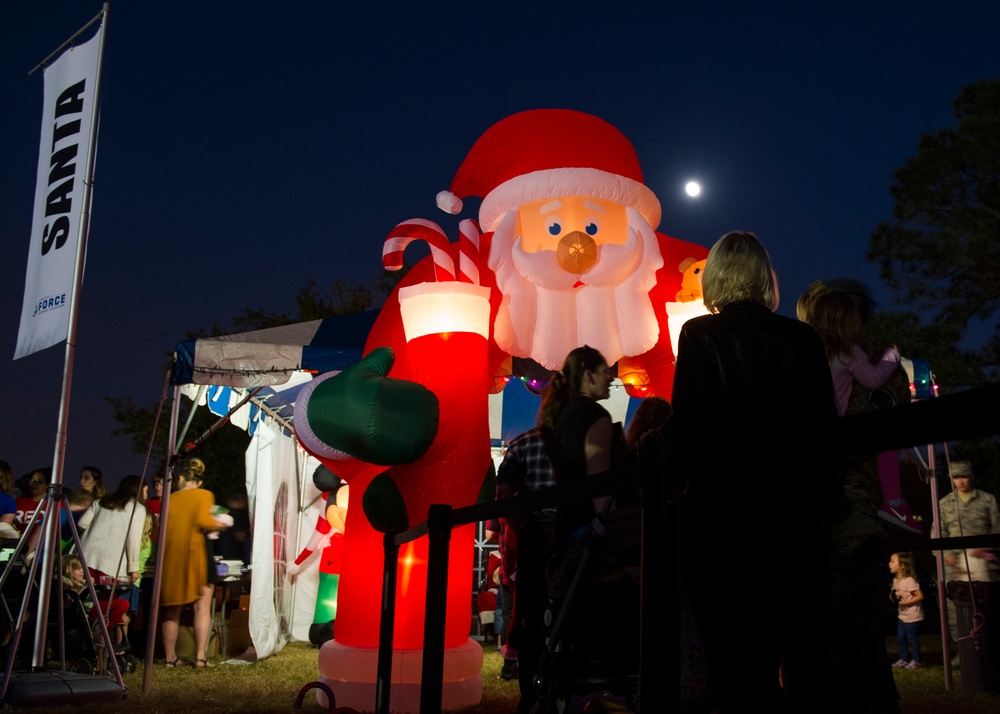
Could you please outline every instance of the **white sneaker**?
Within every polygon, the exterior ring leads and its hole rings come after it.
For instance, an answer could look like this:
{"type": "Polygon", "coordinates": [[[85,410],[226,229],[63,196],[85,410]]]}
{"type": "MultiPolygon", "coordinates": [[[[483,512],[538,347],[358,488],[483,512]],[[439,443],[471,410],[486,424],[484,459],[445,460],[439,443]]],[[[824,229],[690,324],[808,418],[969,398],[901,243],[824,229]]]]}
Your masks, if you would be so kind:
{"type": "Polygon", "coordinates": [[[906,668],[909,664],[906,660],[900,659],[892,664],[892,668],[906,668]]]}

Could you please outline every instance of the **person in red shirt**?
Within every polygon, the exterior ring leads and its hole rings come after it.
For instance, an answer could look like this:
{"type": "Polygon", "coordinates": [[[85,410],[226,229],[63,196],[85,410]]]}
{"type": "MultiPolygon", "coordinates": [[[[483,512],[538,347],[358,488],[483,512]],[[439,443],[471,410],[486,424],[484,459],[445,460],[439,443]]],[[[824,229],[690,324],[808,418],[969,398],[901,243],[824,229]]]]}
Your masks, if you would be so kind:
{"type": "Polygon", "coordinates": [[[36,510],[42,509],[43,513],[46,505],[44,500],[48,486],[52,478],[52,468],[42,468],[33,470],[28,480],[28,494],[19,496],[16,502],[15,526],[24,538],[28,538],[25,556],[33,555],[40,532],[41,517],[38,518],[30,532],[25,532],[26,527],[36,510]]]}
{"type": "Polygon", "coordinates": [[[153,517],[153,528],[151,538],[154,544],[158,541],[160,516],[162,501],[162,497],[164,477],[160,474],[152,476],[152,483],[154,492],[154,496],[148,498],[145,502],[146,509],[153,517]]]}

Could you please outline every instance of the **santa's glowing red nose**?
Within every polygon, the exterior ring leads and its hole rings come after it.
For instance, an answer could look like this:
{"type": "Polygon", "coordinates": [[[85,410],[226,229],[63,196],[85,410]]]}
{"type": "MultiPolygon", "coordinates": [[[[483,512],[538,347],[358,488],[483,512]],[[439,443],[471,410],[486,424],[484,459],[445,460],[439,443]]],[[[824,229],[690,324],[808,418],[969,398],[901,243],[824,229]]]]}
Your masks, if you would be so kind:
{"type": "Polygon", "coordinates": [[[565,271],[577,274],[583,274],[592,268],[597,263],[597,244],[592,237],[583,232],[574,231],[565,235],[559,242],[557,249],[557,256],[559,264],[565,271]]]}

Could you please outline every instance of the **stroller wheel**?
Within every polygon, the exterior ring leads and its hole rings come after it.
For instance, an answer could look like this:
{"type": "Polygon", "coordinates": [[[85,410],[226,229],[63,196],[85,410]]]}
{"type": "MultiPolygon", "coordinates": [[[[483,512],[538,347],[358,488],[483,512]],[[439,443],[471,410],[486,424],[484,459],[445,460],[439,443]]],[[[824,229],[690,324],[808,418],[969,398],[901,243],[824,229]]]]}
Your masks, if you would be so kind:
{"type": "Polygon", "coordinates": [[[119,669],[123,673],[134,673],[137,668],[137,659],[130,653],[123,653],[125,654],[116,655],[116,659],[119,669]]]}
{"type": "Polygon", "coordinates": [[[96,670],[94,665],[91,661],[84,659],[77,659],[69,663],[68,668],[69,671],[74,673],[89,674],[94,674],[96,670]]]}

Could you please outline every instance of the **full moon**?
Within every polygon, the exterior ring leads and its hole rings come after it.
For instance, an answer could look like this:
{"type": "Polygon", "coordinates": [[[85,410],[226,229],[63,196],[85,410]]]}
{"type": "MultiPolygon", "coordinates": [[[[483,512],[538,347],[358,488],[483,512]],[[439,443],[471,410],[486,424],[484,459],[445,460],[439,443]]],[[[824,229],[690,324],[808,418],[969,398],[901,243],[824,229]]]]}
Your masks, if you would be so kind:
{"type": "Polygon", "coordinates": [[[695,181],[690,181],[686,183],[685,188],[686,193],[691,197],[695,197],[699,195],[701,191],[701,187],[699,183],[695,181]]]}

